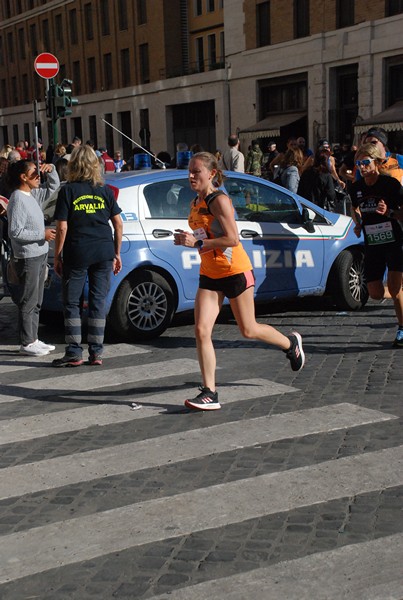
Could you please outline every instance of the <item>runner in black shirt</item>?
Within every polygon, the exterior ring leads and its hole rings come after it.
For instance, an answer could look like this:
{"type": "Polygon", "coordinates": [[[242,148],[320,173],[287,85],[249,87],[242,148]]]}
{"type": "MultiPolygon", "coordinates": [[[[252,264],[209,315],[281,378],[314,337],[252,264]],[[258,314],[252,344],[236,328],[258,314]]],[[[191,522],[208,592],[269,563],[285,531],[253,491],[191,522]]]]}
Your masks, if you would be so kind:
{"type": "Polygon", "coordinates": [[[352,216],[355,223],[355,232],[358,238],[363,230],[365,242],[365,272],[370,298],[381,300],[386,296],[383,281],[386,268],[388,269],[387,280],[389,293],[394,302],[398,325],[398,329],[394,343],[394,347],[403,347],[403,293],[402,288],[403,254],[402,246],[403,234],[398,219],[402,218],[403,189],[397,180],[389,176],[379,174],[379,169],[383,161],[378,149],[372,144],[365,144],[358,149],[355,158],[362,177],[351,186],[352,216]]]}

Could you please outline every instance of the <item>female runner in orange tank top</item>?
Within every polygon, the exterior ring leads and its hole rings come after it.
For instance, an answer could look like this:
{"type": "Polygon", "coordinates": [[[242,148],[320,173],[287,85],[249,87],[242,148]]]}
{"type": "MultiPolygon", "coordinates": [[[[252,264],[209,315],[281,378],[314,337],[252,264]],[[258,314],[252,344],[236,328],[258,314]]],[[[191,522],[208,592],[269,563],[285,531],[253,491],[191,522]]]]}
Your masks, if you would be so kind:
{"type": "Polygon", "coordinates": [[[231,199],[223,192],[210,197],[223,182],[223,175],[214,156],[207,152],[201,152],[194,155],[189,163],[189,179],[191,188],[196,192],[197,196],[191,203],[189,222],[192,232],[176,230],[174,244],[198,249],[201,257],[200,278],[195,304],[195,332],[198,357],[202,378],[202,385],[196,398],[185,400],[186,407],[201,410],[216,410],[221,408],[215,382],[216,358],[212,340],[213,327],[221,309],[225,297],[228,297],[232,311],[242,335],[248,339],[255,339],[277,346],[283,350],[290,361],[292,370],[299,371],[304,366],[305,360],[300,333],[293,332],[287,337],[271,326],[256,322],[254,300],[254,278],[251,263],[240,241],[231,199]]]}

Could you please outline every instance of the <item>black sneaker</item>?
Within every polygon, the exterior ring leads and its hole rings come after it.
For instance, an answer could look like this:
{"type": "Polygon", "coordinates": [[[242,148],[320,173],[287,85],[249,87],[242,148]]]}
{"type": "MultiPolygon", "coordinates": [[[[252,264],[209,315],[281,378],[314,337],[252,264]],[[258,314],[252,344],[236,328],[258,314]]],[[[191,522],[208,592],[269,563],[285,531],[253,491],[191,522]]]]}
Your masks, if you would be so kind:
{"type": "Polygon", "coordinates": [[[291,343],[291,347],[285,352],[287,357],[290,361],[290,364],[293,371],[298,371],[302,369],[305,363],[305,356],[302,345],[302,340],[301,335],[297,332],[292,332],[288,337],[291,343]]]}
{"type": "Polygon", "coordinates": [[[103,362],[102,356],[100,355],[90,355],[89,358],[89,364],[92,366],[102,366],[103,362]]]}
{"type": "Polygon", "coordinates": [[[186,407],[201,410],[217,410],[222,407],[218,401],[218,392],[212,392],[208,387],[204,387],[200,386],[199,389],[202,391],[195,398],[190,400],[188,398],[184,403],[186,407]]]}
{"type": "Polygon", "coordinates": [[[81,356],[67,355],[67,354],[61,358],[53,360],[52,362],[52,366],[57,367],[77,367],[83,364],[83,360],[81,356]]]}

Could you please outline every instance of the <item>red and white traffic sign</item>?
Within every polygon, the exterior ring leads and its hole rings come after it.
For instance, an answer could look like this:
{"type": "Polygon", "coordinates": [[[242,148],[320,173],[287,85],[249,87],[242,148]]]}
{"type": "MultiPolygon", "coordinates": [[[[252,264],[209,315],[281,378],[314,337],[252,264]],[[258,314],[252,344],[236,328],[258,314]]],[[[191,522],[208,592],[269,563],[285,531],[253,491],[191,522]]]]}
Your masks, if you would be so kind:
{"type": "Polygon", "coordinates": [[[37,74],[41,77],[45,79],[50,79],[54,77],[58,74],[59,70],[59,62],[57,58],[53,55],[49,53],[42,53],[37,56],[34,63],[34,67],[37,74]]]}

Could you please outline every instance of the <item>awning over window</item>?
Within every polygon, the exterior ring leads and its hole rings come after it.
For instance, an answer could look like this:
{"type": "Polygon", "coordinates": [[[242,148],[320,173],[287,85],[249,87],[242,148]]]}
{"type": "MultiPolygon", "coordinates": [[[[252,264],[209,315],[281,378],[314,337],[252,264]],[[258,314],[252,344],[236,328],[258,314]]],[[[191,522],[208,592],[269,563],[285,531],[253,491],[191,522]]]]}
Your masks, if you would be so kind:
{"type": "Polygon", "coordinates": [[[354,125],[355,133],[359,134],[364,133],[371,127],[375,127],[377,126],[381,127],[387,131],[403,131],[403,101],[398,101],[390,107],[368,119],[358,122],[354,125]]]}
{"type": "Polygon", "coordinates": [[[239,137],[246,142],[249,142],[257,138],[262,138],[279,137],[281,134],[280,129],[285,126],[289,125],[300,120],[301,119],[306,117],[306,113],[297,112],[299,113],[286,113],[267,117],[255,124],[238,132],[239,137]]]}

